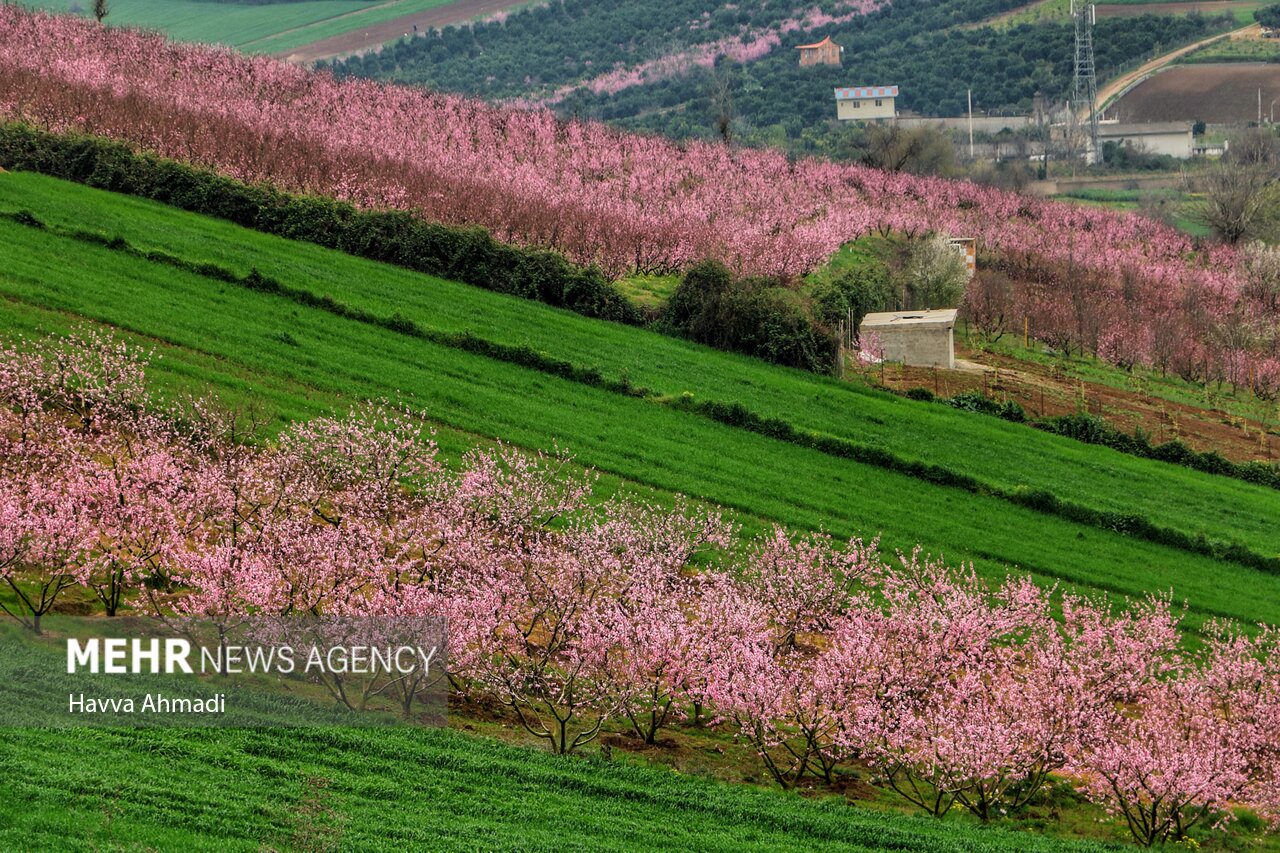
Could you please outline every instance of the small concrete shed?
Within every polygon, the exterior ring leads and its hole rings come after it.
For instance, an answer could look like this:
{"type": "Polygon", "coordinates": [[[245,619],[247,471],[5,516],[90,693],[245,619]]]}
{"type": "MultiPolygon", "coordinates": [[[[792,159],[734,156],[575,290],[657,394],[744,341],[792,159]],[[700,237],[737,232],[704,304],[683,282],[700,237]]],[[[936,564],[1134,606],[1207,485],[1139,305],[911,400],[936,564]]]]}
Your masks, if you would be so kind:
{"type": "Polygon", "coordinates": [[[883,359],[911,366],[954,368],[954,327],[958,313],[958,309],[935,309],[931,310],[871,313],[865,316],[859,328],[860,336],[871,332],[878,337],[883,349],[883,359]]]}

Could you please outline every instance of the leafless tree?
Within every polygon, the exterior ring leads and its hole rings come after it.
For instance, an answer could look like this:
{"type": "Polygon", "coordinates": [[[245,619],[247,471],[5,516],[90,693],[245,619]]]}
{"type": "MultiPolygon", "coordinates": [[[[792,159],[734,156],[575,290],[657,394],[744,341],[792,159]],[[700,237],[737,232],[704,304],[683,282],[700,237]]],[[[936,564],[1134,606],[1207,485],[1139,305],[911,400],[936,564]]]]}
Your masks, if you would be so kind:
{"type": "Polygon", "coordinates": [[[906,128],[896,123],[872,123],[865,130],[862,142],[860,158],[866,165],[894,172],[904,171],[914,174],[939,175],[950,174],[955,171],[955,150],[950,138],[932,127],[906,128]]]}
{"type": "Polygon", "coordinates": [[[1262,167],[1274,170],[1280,162],[1280,141],[1271,131],[1260,128],[1250,128],[1232,139],[1228,154],[1223,159],[1244,167],[1262,167]]]}
{"type": "Polygon", "coordinates": [[[732,80],[728,69],[724,67],[713,68],[710,89],[712,116],[716,130],[726,145],[732,143],[733,125],[736,114],[732,80]]]}
{"type": "Polygon", "coordinates": [[[1192,186],[1203,196],[1191,209],[1193,216],[1223,240],[1231,244],[1272,235],[1280,218],[1280,142],[1272,132],[1259,128],[1248,130],[1232,140],[1229,151],[1216,166],[1199,176],[1192,186]]]}
{"type": "Polygon", "coordinates": [[[109,4],[109,0],[95,0],[94,5],[94,14],[96,19],[100,23],[107,17],[110,11],[109,4]]]}
{"type": "Polygon", "coordinates": [[[1197,177],[1194,188],[1200,191],[1201,198],[1193,204],[1191,211],[1195,219],[1207,227],[1226,243],[1235,244],[1243,240],[1257,238],[1272,232],[1276,223],[1278,194],[1272,167],[1266,166],[1248,165],[1224,161],[1197,177]]]}

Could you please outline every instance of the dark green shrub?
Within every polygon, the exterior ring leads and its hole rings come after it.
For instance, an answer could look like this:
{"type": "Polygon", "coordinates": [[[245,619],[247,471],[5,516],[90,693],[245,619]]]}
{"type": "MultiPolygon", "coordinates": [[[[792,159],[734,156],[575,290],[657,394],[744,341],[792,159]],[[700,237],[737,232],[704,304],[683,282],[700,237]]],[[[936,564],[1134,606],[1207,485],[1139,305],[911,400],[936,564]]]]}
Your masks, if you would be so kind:
{"type": "Polygon", "coordinates": [[[1011,400],[1001,402],[988,397],[976,391],[962,393],[941,401],[954,408],[989,415],[1013,422],[1022,423],[1026,421],[1026,414],[1022,406],[1011,400]]]}
{"type": "Polygon", "coordinates": [[[385,322],[385,327],[390,330],[409,335],[417,336],[421,336],[421,330],[415,322],[398,312],[394,312],[385,322]]]}
{"type": "Polygon", "coordinates": [[[10,215],[10,218],[16,223],[39,229],[45,229],[44,223],[40,220],[31,212],[27,210],[20,210],[10,215]]]}
{"type": "Polygon", "coordinates": [[[1187,467],[1206,473],[1230,477],[1272,488],[1280,489],[1280,470],[1273,464],[1254,462],[1235,463],[1214,451],[1196,452],[1176,439],[1159,445],[1152,445],[1145,434],[1140,431],[1132,436],[1122,432],[1098,417],[1090,414],[1078,413],[1043,420],[1034,424],[1037,428],[1087,443],[1107,446],[1125,453],[1187,467]]]}
{"type": "Polygon", "coordinates": [[[708,304],[716,300],[733,286],[733,276],[730,270],[718,261],[706,260],[689,267],[668,302],[663,319],[666,324],[682,332],[690,329],[696,318],[708,304]]]}
{"type": "Polygon", "coordinates": [[[895,310],[898,301],[888,268],[880,262],[870,262],[847,269],[833,278],[814,287],[813,298],[816,313],[821,321],[831,326],[851,318],[855,330],[866,314],[880,311],[895,310]]]}
{"type": "Polygon", "coordinates": [[[716,261],[698,263],[687,272],[670,301],[664,317],[664,326],[703,344],[759,357],[771,362],[818,372],[829,372],[834,361],[835,341],[811,315],[807,301],[801,295],[771,279],[753,278],[735,280],[729,270],[716,261]]]}

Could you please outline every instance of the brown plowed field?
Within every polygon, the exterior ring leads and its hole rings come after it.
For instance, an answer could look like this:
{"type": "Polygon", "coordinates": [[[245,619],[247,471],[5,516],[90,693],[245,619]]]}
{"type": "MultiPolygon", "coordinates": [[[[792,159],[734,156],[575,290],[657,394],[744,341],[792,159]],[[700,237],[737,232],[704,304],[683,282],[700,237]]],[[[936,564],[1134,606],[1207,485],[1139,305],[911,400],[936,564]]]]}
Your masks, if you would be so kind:
{"type": "Polygon", "coordinates": [[[412,32],[415,24],[421,31],[461,23],[519,5],[519,0],[459,0],[440,7],[378,23],[285,52],[281,55],[290,62],[307,63],[369,49],[412,32]]]}
{"type": "Polygon", "coordinates": [[[1271,100],[1280,98],[1280,64],[1262,63],[1214,63],[1176,66],[1156,74],[1137,86],[1108,110],[1108,114],[1126,122],[1186,121],[1202,120],[1209,123],[1231,123],[1257,120],[1258,88],[1262,88],[1262,110],[1269,117],[1271,100]]]}

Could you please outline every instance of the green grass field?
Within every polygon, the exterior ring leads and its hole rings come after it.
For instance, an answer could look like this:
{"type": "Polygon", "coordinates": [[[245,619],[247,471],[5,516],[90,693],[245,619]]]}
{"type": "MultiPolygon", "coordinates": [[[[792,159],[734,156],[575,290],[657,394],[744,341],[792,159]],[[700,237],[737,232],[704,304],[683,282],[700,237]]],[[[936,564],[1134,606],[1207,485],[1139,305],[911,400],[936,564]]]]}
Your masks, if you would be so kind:
{"type": "Polygon", "coordinates": [[[775,791],[694,778],[629,762],[556,756],[442,729],[328,730],[81,730],[57,732],[0,730],[0,848],[8,850],[75,851],[104,850],[535,850],[876,851],[1035,851],[1116,849],[946,821],[863,810],[832,798],[815,801],[775,791]]]}
{"type": "MultiPolygon", "coordinates": [[[[990,23],[998,28],[1012,27],[1021,24],[1033,24],[1065,21],[1070,17],[1070,0],[1037,0],[994,19],[990,23]]],[[[1266,3],[1261,2],[1253,3],[1232,2],[1228,8],[1235,17],[1238,25],[1242,26],[1253,23],[1253,11],[1266,3]]],[[[1097,0],[1097,5],[1121,5],[1136,6],[1151,5],[1166,2],[1193,2],[1197,0],[1097,0]]]]}
{"type": "MultiPolygon", "coordinates": [[[[664,850],[915,850],[1032,851],[1100,849],[1011,831],[985,830],[960,814],[945,822],[849,806],[840,797],[812,800],[770,789],[700,778],[631,758],[562,757],[448,729],[405,726],[368,728],[296,726],[298,720],[332,714],[332,704],[293,700],[288,707],[239,692],[233,702],[257,708],[254,728],[0,728],[0,850],[442,850],[447,849],[664,850]]],[[[66,657],[54,635],[38,641],[11,624],[0,623],[3,673],[59,673],[66,657]]],[[[135,690],[199,695],[223,687],[175,686],[174,676],[149,676],[135,690]]],[[[0,681],[0,704],[9,706],[24,690],[9,677],[0,681]]],[[[48,699],[59,690],[86,689],[74,676],[54,675],[59,684],[39,693],[48,699]]],[[[54,620],[52,630],[84,631],[54,620]]]]}
{"type": "Polygon", "coordinates": [[[1180,61],[1184,63],[1248,62],[1265,62],[1280,61],[1280,39],[1249,39],[1223,40],[1188,55],[1180,61]]]}
{"type": "MultiPolygon", "coordinates": [[[[583,462],[635,487],[682,493],[730,508],[753,526],[771,519],[802,528],[825,527],[838,536],[883,534],[886,547],[909,548],[917,542],[952,559],[975,559],[989,577],[1016,566],[1039,576],[1129,595],[1170,588],[1192,606],[1192,625],[1211,613],[1252,621],[1280,621],[1280,577],[1094,528],[736,430],[651,401],[635,399],[412,338],[4,220],[0,233],[7,255],[0,278],[3,330],[57,333],[85,318],[132,332],[162,346],[154,377],[167,389],[212,389],[234,401],[259,400],[281,421],[309,416],[355,397],[407,394],[447,429],[441,442],[455,451],[468,442],[496,436],[527,447],[565,446],[583,462]]],[[[1004,422],[903,399],[709,350],[643,331],[589,320],[561,311],[251,232],[149,203],[29,175],[0,175],[0,210],[30,209],[49,222],[84,225],[192,259],[216,261],[246,273],[251,268],[379,313],[397,311],[431,329],[470,330],[489,339],[536,348],[670,395],[740,401],[765,414],[787,416],[807,428],[847,437],[962,470],[992,482],[1050,488],[1083,504],[1148,512],[1160,523],[1242,541],[1264,554],[1277,551],[1277,532],[1272,528],[1280,493],[1060,439],[1004,422]]]]}
{"type": "MultiPolygon", "coordinates": [[[[621,758],[617,761],[563,757],[450,730],[408,725],[353,729],[336,719],[317,727],[298,727],[298,722],[333,715],[333,703],[292,698],[287,704],[239,692],[233,702],[256,709],[254,727],[151,729],[104,727],[42,730],[0,726],[0,850],[523,849],[880,849],[884,843],[901,850],[1027,850],[1090,849],[1025,834],[982,830],[971,820],[934,821],[846,806],[841,799],[808,800],[774,790],[720,783],[621,758]]],[[[54,619],[51,634],[39,640],[8,622],[0,622],[1,671],[0,707],[29,700],[28,685],[14,685],[13,674],[59,672],[65,657],[55,633],[84,629],[54,619]]],[[[196,696],[217,689],[171,676],[144,676],[137,689],[196,696]]],[[[40,695],[87,688],[72,675],[55,676],[59,683],[42,686],[40,695]]]]}
{"type": "MultiPolygon", "coordinates": [[[[176,40],[224,44],[252,53],[271,53],[284,51],[379,22],[448,4],[452,0],[315,0],[257,5],[201,0],[111,0],[107,24],[161,30],[176,40]]],[[[92,0],[26,0],[23,5],[55,12],[92,9],[92,0]]]]}
{"type": "Polygon", "coordinates": [[[1176,189],[1132,190],[1080,189],[1058,195],[1051,198],[1077,204],[1127,212],[1140,212],[1145,201],[1155,207],[1162,206],[1171,212],[1169,219],[1171,225],[1181,231],[1194,237],[1208,237],[1211,233],[1209,228],[1194,217],[1189,207],[1193,197],[1185,191],[1176,189]]]}
{"type": "Polygon", "coordinates": [[[1057,842],[1049,838],[861,810],[834,800],[814,802],[792,795],[696,779],[622,762],[563,758],[444,730],[222,730],[177,732],[154,730],[85,730],[52,734],[29,730],[0,733],[0,848],[16,850],[405,850],[793,850],[1038,851],[1101,848],[1057,842]]]}

